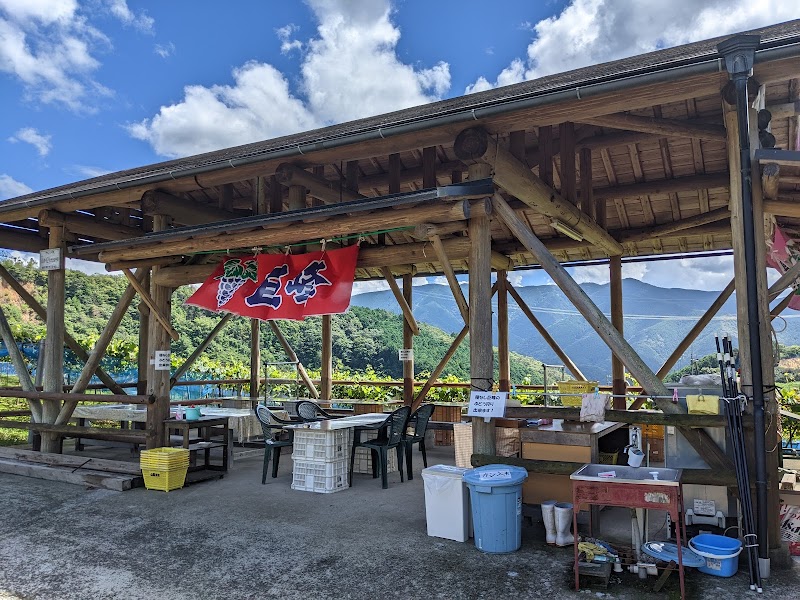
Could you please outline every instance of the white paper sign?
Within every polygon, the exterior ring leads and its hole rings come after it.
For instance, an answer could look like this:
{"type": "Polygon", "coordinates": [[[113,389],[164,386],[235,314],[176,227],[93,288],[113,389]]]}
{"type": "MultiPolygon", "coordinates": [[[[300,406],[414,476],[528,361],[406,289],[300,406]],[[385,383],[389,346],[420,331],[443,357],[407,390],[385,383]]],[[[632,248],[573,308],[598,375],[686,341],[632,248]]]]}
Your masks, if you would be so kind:
{"type": "Polygon", "coordinates": [[[506,480],[512,478],[511,471],[508,469],[498,469],[494,470],[488,470],[479,472],[479,480],[484,481],[489,481],[506,480]]]}
{"type": "Polygon", "coordinates": [[[40,269],[45,271],[63,269],[61,250],[60,248],[53,248],[51,249],[44,249],[40,251],[39,262],[40,269]]]}
{"type": "Polygon", "coordinates": [[[154,370],[163,371],[169,371],[171,368],[171,355],[170,351],[155,351],[155,363],[154,370]]]}
{"type": "Polygon", "coordinates": [[[479,392],[473,391],[470,395],[470,400],[467,415],[471,416],[488,418],[495,417],[504,417],[506,400],[508,395],[508,392],[479,392]]]}
{"type": "Polygon", "coordinates": [[[413,361],[414,359],[413,353],[413,349],[402,348],[398,350],[398,356],[400,361],[413,361]]]}
{"type": "Polygon", "coordinates": [[[713,500],[693,499],[693,511],[696,515],[713,516],[716,514],[715,502],[713,500]]]}

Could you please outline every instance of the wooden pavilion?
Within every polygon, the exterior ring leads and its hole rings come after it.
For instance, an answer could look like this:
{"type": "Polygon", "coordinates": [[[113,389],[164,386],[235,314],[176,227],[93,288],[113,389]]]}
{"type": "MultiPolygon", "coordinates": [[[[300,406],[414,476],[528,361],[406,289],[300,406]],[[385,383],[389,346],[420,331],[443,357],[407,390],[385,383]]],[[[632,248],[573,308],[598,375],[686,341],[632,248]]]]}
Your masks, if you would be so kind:
{"type": "MultiPolygon", "coordinates": [[[[58,437],[70,433],[69,418],[94,372],[116,395],[125,393],[98,365],[125,311],[138,293],[143,301],[139,390],[133,401],[149,403],[147,441],[153,447],[163,442],[162,423],[168,414],[170,372],[153,368],[155,354],[170,348],[170,298],[175,287],[204,281],[226,251],[281,252],[288,245],[362,242],[356,277],[387,279],[405,314],[405,347],[411,348],[418,329],[412,313],[412,278],[416,275],[445,274],[465,322],[442,366],[469,331],[472,387],[479,391],[493,388],[492,296],[498,294],[499,390],[509,390],[507,306],[511,295],[577,378],[583,377],[508,282],[507,272],[537,264],[543,268],[610,347],[615,394],[625,394],[624,368],[628,369],[664,413],[626,415],[624,399],[615,400],[614,420],[676,424],[720,480],[732,480],[730,459],[698,425],[722,425],[721,418],[694,418],[669,401],[662,379],[729,296],[736,289],[743,387],[756,398],[755,428],[770,414],[766,440],[778,439],[769,323],[787,302],[770,310],[770,301],[795,283],[800,267],[791,269],[772,288],[766,286],[765,246],[775,222],[792,229],[800,218],[800,20],[749,32],[759,36],[746,105],[738,112],[731,76],[736,48],[727,53],[718,50],[721,37],[312,131],[124,171],[0,202],[0,248],[32,252],[59,248],[63,256],[103,262],[109,270],[123,270],[130,284],[94,349],[80,348],[64,329],[64,265],[48,272],[48,307],[40,307],[3,268],[0,273],[47,322],[44,393],[23,381],[33,415],[31,427],[43,433],[43,451],[59,451],[58,437]],[[623,336],[622,258],[733,249],[735,277],[657,374],[644,363],[623,336]],[[607,258],[611,281],[611,320],[607,319],[567,273],[562,263],[607,258]],[[63,393],[63,343],[85,359],[86,367],[70,394],[63,393]],[[762,384],[754,390],[753,336],[760,344],[762,384]],[[469,273],[469,298],[464,298],[455,277],[458,272],[469,273]],[[747,221],[751,210],[756,226],[749,235],[747,221]],[[741,173],[751,159],[753,176],[741,173]],[[748,235],[755,251],[748,260],[748,235]]],[[[777,454],[762,451],[752,458],[766,462],[770,546],[777,546],[777,454]]],[[[322,375],[319,391],[308,381],[312,395],[329,399],[332,385],[331,316],[322,318],[322,375]]],[[[495,455],[493,423],[477,422],[473,431],[476,455],[495,455]]],[[[420,403],[428,389],[413,397],[413,363],[405,362],[405,402],[420,403]]],[[[258,380],[258,324],[253,326],[253,380],[258,380]]]]}

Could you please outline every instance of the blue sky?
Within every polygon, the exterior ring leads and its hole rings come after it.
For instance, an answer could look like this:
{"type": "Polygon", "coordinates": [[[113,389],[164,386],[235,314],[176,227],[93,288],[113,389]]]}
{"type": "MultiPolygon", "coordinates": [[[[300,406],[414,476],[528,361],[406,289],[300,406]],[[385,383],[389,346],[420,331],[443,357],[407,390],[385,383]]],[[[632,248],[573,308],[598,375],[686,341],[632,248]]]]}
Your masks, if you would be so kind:
{"type": "MultiPolygon", "coordinates": [[[[640,0],[504,1],[493,3],[446,0],[376,0],[240,1],[225,3],[208,0],[149,2],[130,0],[0,0],[0,93],[4,109],[0,114],[0,200],[110,172],[367,116],[669,46],[800,17],[800,2],[769,0],[673,0],[667,4],[640,0]]],[[[722,288],[730,277],[730,260],[693,261],[681,267],[664,263],[626,267],[626,274],[659,285],[675,284],[675,269],[682,269],[685,287],[722,288]]],[[[603,280],[604,267],[578,274],[583,280],[603,280]]],[[[539,275],[528,275],[524,283],[544,281],[539,275]]]]}

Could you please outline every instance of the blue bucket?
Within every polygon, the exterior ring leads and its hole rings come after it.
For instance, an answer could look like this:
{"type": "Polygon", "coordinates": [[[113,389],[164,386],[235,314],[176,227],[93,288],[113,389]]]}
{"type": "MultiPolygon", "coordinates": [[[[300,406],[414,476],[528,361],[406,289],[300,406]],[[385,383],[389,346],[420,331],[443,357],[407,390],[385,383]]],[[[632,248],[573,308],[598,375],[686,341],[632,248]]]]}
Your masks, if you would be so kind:
{"type": "Polygon", "coordinates": [[[705,565],[698,568],[699,572],[721,577],[731,577],[738,571],[738,557],[742,550],[742,542],[736,539],[714,534],[701,534],[689,540],[689,548],[705,559],[705,565]]]}

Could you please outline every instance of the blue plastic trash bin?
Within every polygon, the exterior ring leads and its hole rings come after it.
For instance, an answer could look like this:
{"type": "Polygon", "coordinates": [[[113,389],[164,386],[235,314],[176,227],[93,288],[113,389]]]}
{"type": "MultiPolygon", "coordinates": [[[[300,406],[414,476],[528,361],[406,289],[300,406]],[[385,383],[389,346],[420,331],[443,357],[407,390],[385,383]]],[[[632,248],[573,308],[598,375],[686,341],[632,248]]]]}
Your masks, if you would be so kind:
{"type": "Polygon", "coordinates": [[[527,477],[527,470],[520,467],[498,464],[481,467],[467,471],[463,476],[469,490],[472,509],[475,545],[479,550],[489,553],[507,553],[516,551],[521,547],[522,507],[522,483],[527,477]]]}

